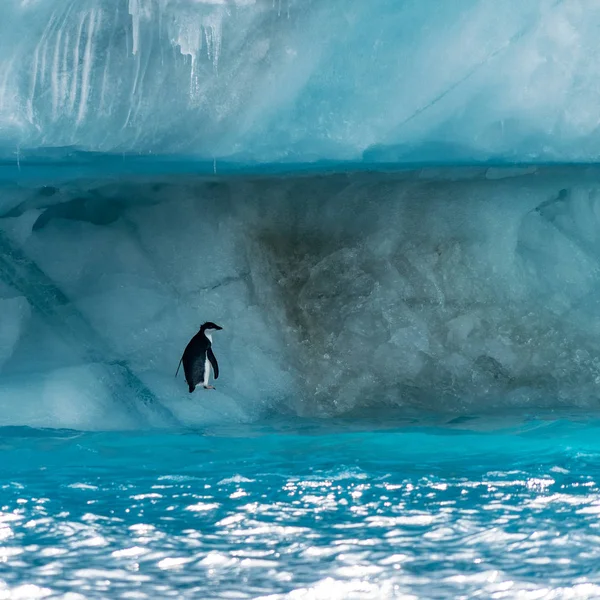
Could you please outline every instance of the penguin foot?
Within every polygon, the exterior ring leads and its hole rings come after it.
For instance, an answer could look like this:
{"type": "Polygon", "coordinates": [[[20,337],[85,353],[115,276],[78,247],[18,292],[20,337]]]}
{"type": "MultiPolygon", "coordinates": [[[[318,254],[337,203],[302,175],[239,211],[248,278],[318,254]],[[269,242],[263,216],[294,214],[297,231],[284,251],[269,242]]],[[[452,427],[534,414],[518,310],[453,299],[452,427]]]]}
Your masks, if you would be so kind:
{"type": "Polygon", "coordinates": [[[208,390],[212,390],[217,389],[213,386],[207,385],[204,385],[203,388],[208,390]]]}

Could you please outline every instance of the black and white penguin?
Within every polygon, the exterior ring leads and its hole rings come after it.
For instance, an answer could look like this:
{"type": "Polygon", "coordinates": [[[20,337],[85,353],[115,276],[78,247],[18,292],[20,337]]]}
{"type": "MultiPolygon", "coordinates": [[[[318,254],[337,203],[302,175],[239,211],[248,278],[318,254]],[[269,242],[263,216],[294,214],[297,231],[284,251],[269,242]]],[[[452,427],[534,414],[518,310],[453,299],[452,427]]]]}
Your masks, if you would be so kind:
{"type": "Polygon", "coordinates": [[[186,381],[188,384],[190,394],[194,391],[197,385],[202,384],[205,389],[216,389],[209,385],[210,367],[211,364],[214,372],[214,380],[218,379],[219,373],[218,363],[211,347],[212,341],[211,330],[221,330],[221,327],[211,322],[206,322],[201,327],[199,331],[190,341],[186,347],[177,369],[176,377],[182,362],[186,381]]]}

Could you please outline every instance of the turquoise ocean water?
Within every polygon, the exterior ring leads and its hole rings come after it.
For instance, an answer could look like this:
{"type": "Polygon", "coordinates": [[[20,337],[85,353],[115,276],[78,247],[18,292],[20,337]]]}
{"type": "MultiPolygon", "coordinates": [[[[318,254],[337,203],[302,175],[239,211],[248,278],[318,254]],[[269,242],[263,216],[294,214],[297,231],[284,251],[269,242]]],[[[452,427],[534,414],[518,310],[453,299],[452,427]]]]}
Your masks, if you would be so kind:
{"type": "Polygon", "coordinates": [[[165,432],[101,433],[4,427],[0,431],[2,459],[0,467],[0,598],[307,598],[592,598],[600,596],[600,530],[600,419],[573,413],[550,413],[543,416],[434,418],[312,421],[280,419],[245,425],[165,432]]]}

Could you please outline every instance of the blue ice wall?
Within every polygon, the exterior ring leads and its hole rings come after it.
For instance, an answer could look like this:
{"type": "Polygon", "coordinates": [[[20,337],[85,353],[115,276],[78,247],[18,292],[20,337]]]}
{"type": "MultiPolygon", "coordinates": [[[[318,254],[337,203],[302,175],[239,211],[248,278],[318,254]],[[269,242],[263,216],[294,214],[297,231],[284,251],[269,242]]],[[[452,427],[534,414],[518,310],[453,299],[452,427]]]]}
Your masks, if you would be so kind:
{"type": "Polygon", "coordinates": [[[596,406],[600,374],[600,170],[592,165],[525,165],[519,163],[597,161],[600,151],[600,2],[570,0],[2,0],[0,8],[0,424],[86,428],[201,425],[212,420],[246,420],[276,411],[323,416],[367,412],[375,407],[457,412],[519,407],[596,406]],[[205,319],[226,326],[216,345],[223,372],[215,394],[190,397],[183,380],[172,377],[186,342],[205,319]],[[298,169],[314,173],[269,173],[298,169]]]}
{"type": "Polygon", "coordinates": [[[39,147],[75,147],[85,151],[145,154],[173,154],[251,162],[363,161],[367,162],[422,161],[446,162],[475,161],[596,161],[600,153],[600,61],[600,4],[584,0],[452,0],[108,0],[3,0],[0,10],[0,147],[4,157],[15,158],[39,147]]]}
{"type": "Polygon", "coordinates": [[[183,425],[200,426],[209,422],[249,420],[273,413],[326,417],[392,409],[458,414],[496,409],[597,408],[600,372],[600,170],[596,167],[556,167],[428,169],[402,173],[350,173],[286,177],[98,176],[74,180],[56,169],[54,180],[27,178],[0,187],[0,424],[87,429],[183,425]],[[221,370],[216,391],[189,394],[182,376],[173,377],[184,347],[203,321],[213,320],[225,328],[213,338],[221,370]]]}

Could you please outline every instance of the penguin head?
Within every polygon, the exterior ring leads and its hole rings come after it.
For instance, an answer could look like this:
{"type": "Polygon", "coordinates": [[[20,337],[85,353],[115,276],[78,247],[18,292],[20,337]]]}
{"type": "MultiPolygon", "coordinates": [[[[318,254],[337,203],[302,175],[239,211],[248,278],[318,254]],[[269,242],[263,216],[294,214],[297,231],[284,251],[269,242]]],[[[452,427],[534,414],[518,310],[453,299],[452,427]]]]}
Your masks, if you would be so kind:
{"type": "Polygon", "coordinates": [[[212,322],[206,322],[201,326],[200,331],[211,330],[222,330],[222,327],[219,326],[212,322]]]}

